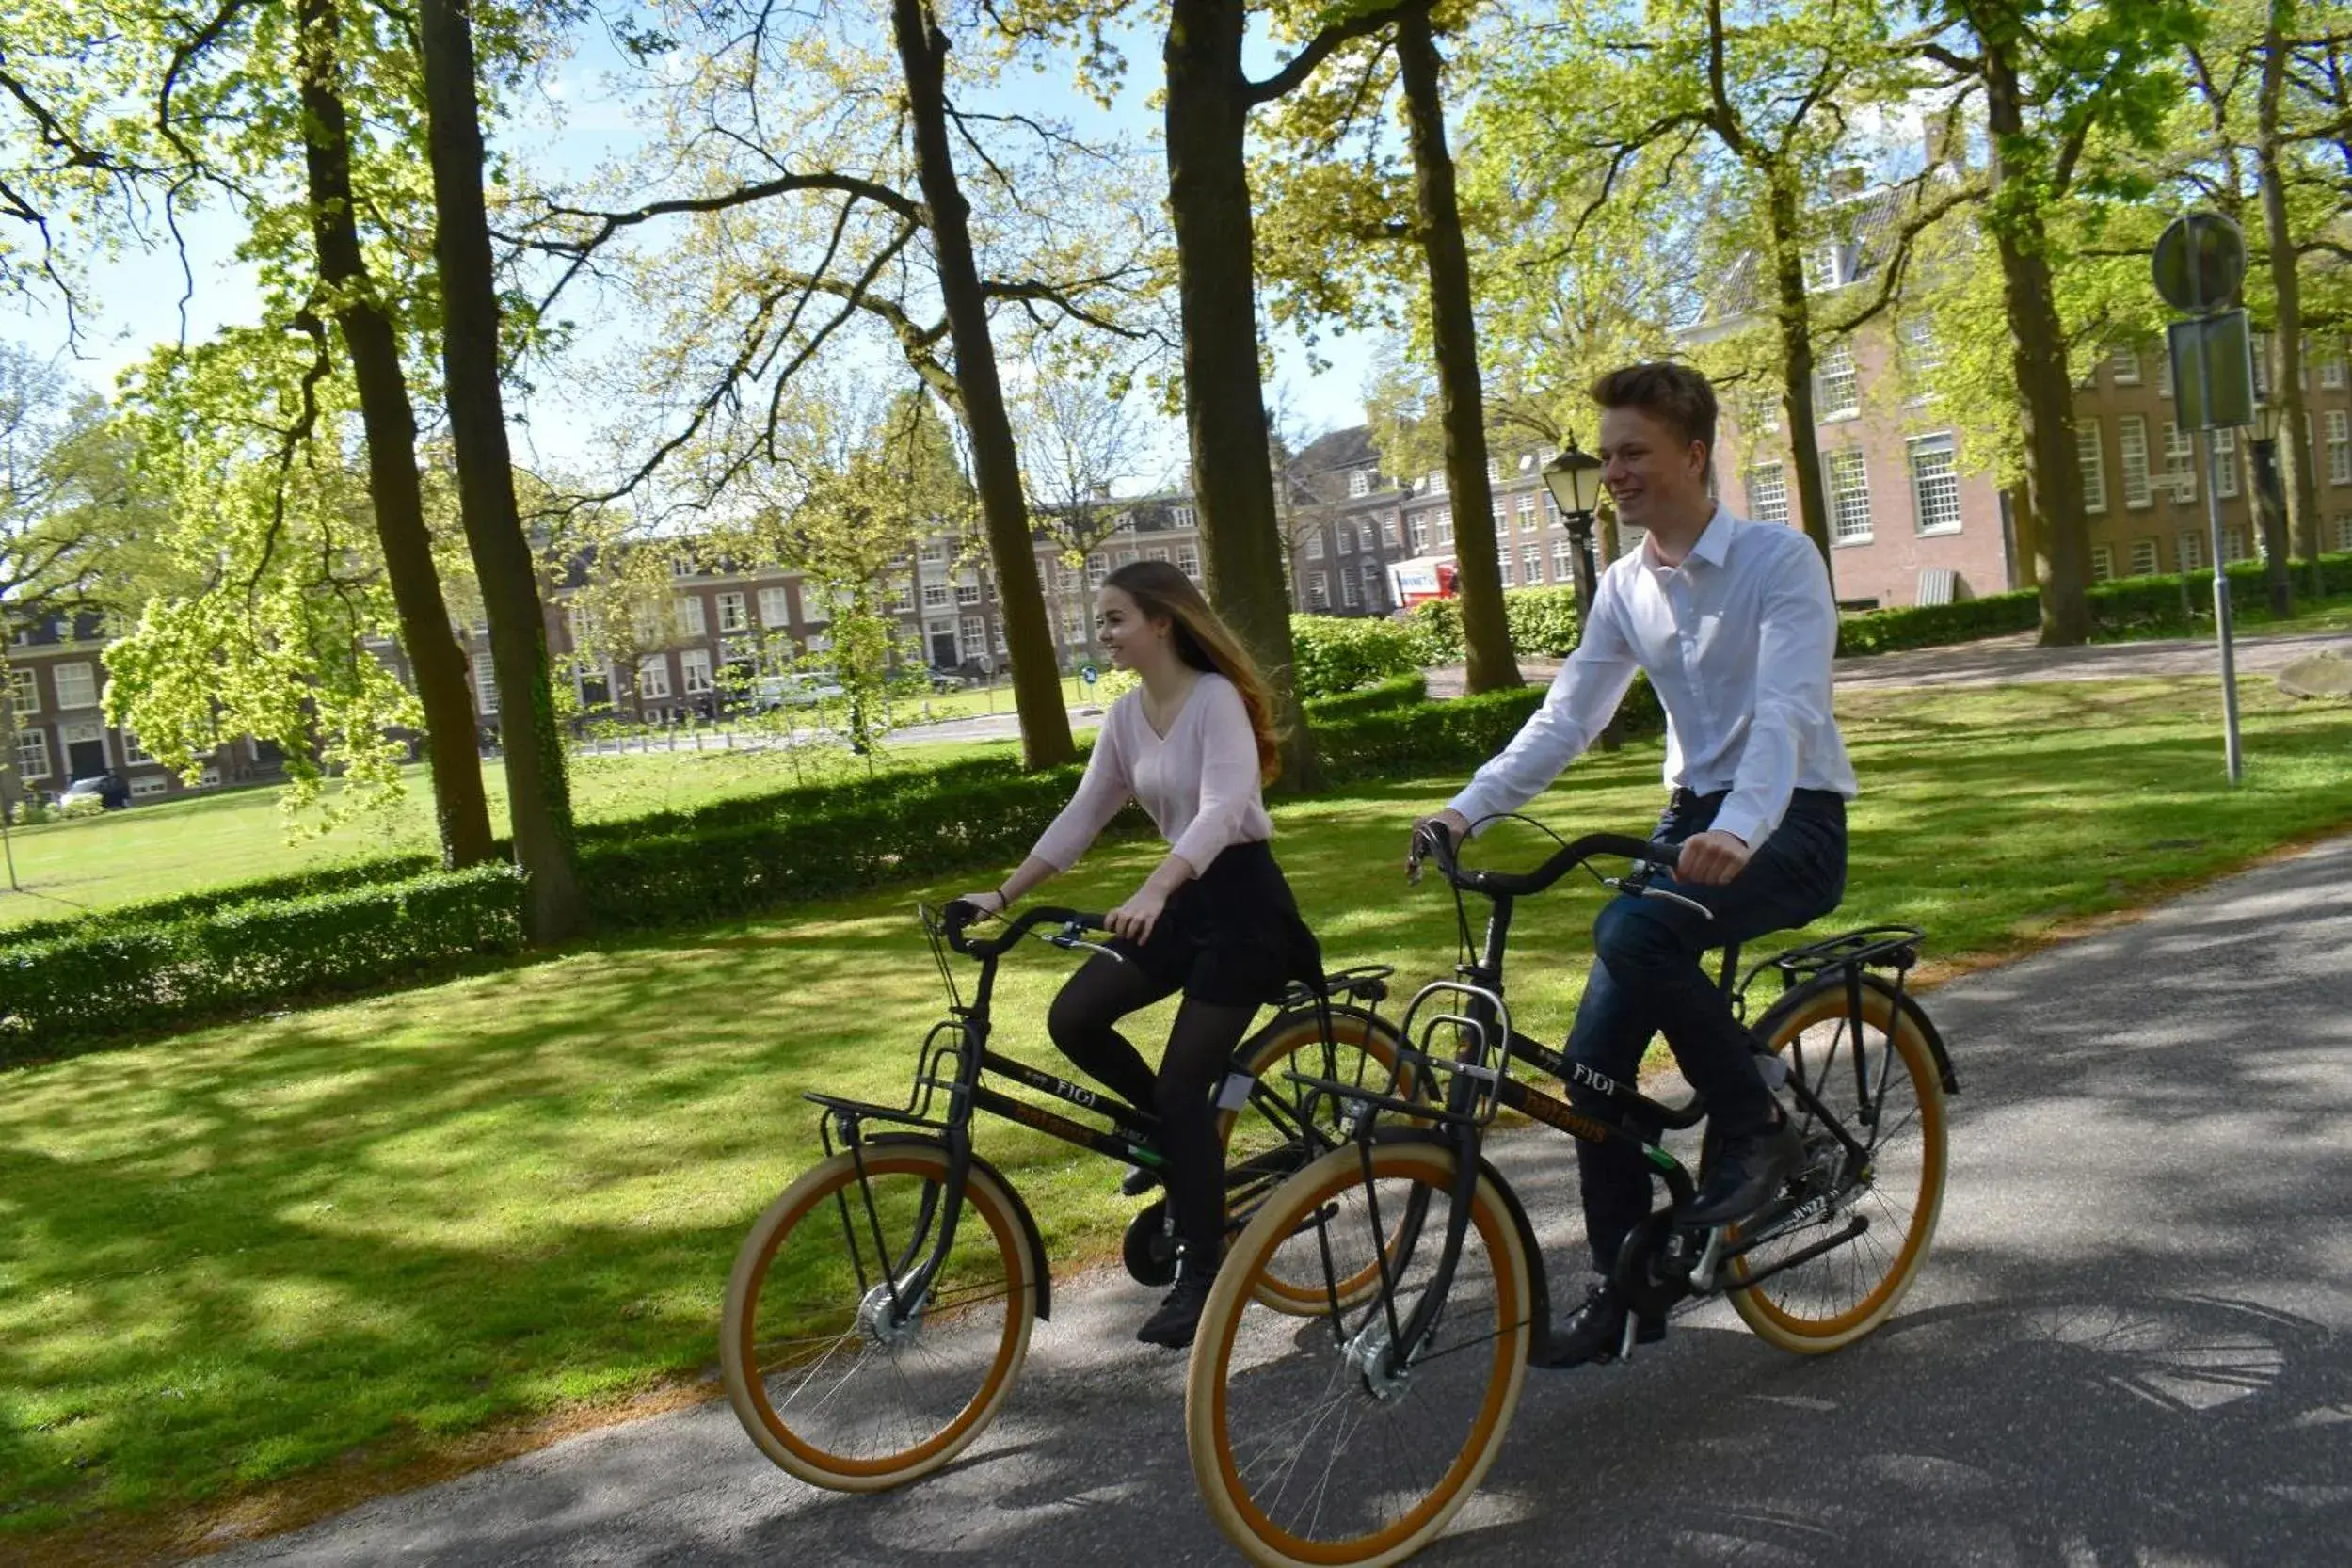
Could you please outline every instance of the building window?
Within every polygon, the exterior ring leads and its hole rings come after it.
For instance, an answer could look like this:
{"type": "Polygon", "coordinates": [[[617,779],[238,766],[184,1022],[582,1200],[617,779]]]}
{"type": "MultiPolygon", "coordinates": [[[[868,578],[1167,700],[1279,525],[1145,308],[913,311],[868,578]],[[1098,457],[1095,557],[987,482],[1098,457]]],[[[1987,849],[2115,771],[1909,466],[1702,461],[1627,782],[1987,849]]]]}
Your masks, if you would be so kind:
{"type": "Polygon", "coordinates": [[[1099,553],[1087,556],[1086,580],[1089,588],[1097,590],[1102,587],[1110,569],[1109,558],[1099,553]]]}
{"type": "Polygon", "coordinates": [[[1493,509],[1494,520],[1494,532],[1498,541],[1506,541],[1509,536],[1509,511],[1507,503],[1498,498],[1494,504],[1493,509]]]}
{"type": "MultiPolygon", "coordinates": [[[[789,595],[786,589],[779,587],[760,589],[758,599],[758,608],[761,625],[771,629],[781,629],[790,625],[789,595]]],[[[904,591],[902,587],[898,592],[898,597],[904,598],[904,591]]]]}
{"type": "Polygon", "coordinates": [[[1120,567],[1134,564],[1138,558],[1138,552],[1132,549],[1120,549],[1115,553],[1115,564],[1120,567]]]}
{"type": "Polygon", "coordinates": [[[945,608],[951,600],[947,584],[936,583],[925,583],[921,590],[921,603],[927,609],[945,608]]]}
{"type": "Polygon", "coordinates": [[[51,770],[47,733],[40,728],[21,729],[16,736],[16,766],[20,778],[27,780],[47,777],[51,770]]]}
{"type": "Polygon", "coordinates": [[[1349,475],[1348,493],[1350,498],[1361,498],[1369,494],[1371,488],[1371,471],[1360,469],[1352,471],[1349,475]]]}
{"type": "Polygon", "coordinates": [[[1822,358],[1816,371],[1816,419],[1824,421],[1856,415],[1859,410],[1858,376],[1851,345],[1842,342],[1832,346],[1822,358]]]}
{"type": "Polygon", "coordinates": [[[168,775],[145,775],[129,782],[129,793],[136,798],[149,798],[168,792],[170,784],[168,775]]]}
{"type": "Polygon", "coordinates": [[[1338,574],[1343,608],[1354,609],[1360,607],[1361,598],[1355,576],[1352,573],[1343,570],[1338,574]]]}
{"type": "Polygon", "coordinates": [[[2236,446],[2236,431],[2232,428],[2219,428],[2209,432],[2216,493],[2223,499],[2234,499],[2240,492],[2240,468],[2236,446]]]}
{"type": "Polygon", "coordinates": [[[637,696],[644,700],[665,699],[672,696],[667,659],[661,654],[639,658],[635,680],[637,696]]]}
{"type": "Polygon", "coordinates": [[[2119,440],[2126,508],[2136,509],[2152,504],[2152,488],[2145,419],[2138,415],[2123,415],[2119,418],[2119,440]]]}
{"type": "Polygon", "coordinates": [[[52,675],[58,710],[64,712],[98,706],[98,695],[93,665],[86,662],[57,664],[53,668],[52,675]]]}
{"type": "Polygon", "coordinates": [[[1193,527],[1196,520],[1193,506],[1178,504],[1171,508],[1171,522],[1173,527],[1183,528],[1193,527]]]}
{"type": "Polygon", "coordinates": [[[719,627],[721,632],[740,632],[749,628],[747,596],[741,591],[722,592],[718,597],[719,627]]]}
{"type": "Polygon", "coordinates": [[[153,764],[155,759],[142,748],[134,730],[124,728],[120,731],[123,759],[127,765],[153,764]]]}
{"type": "Polygon", "coordinates": [[[1400,541],[1400,523],[1397,518],[1391,517],[1382,520],[1381,526],[1383,538],[1385,544],[1391,547],[1398,547],[1400,541]]]}
{"type": "Polygon", "coordinates": [[[2341,551],[2352,552],[2352,513],[2338,514],[2335,520],[2335,531],[2336,548],[2341,551]]]}
{"type": "Polygon", "coordinates": [[[680,655],[683,694],[689,696],[710,694],[713,689],[711,655],[707,649],[686,649],[680,655]]]}
{"type": "Polygon", "coordinates": [[[1415,514],[1410,520],[1411,548],[1416,555],[1426,552],[1429,541],[1429,522],[1428,514],[1415,514]]]}
{"type": "Polygon", "coordinates": [[[914,602],[912,591],[909,585],[901,582],[893,586],[890,604],[891,611],[904,612],[912,611],[914,602]]]}
{"type": "Polygon", "coordinates": [[[1430,472],[1424,476],[1422,488],[1432,494],[1448,494],[1448,475],[1443,469],[1430,472]]]}
{"type": "Polygon", "coordinates": [[[2346,386],[2346,360],[2342,352],[2335,352],[2321,358],[2319,369],[2320,387],[2328,390],[2340,390],[2346,386]]]}
{"type": "Polygon", "coordinates": [[[1930,322],[1919,319],[1906,321],[1902,329],[1904,356],[1907,368],[1913,373],[1931,371],[1940,367],[1944,362],[1944,357],[1930,322]]]}
{"type": "Polygon", "coordinates": [[[1437,542],[1441,544],[1452,543],[1454,536],[1452,510],[1449,506],[1438,509],[1434,519],[1434,534],[1437,542]]]}
{"type": "Polygon", "coordinates": [[[1789,516],[1785,472],[1783,465],[1777,462],[1753,466],[1746,476],[1750,515],[1753,521],[1787,524],[1789,516]]]}
{"type": "Polygon", "coordinates": [[[1528,544],[1522,548],[1523,580],[1528,585],[1538,585],[1543,581],[1543,551],[1541,545],[1528,544]]]}
{"type": "Polygon", "coordinates": [[[1309,535],[1305,541],[1304,553],[1307,560],[1322,560],[1325,555],[1324,540],[1321,532],[1318,531],[1309,535]]]}
{"type": "Polygon", "coordinates": [[[2104,514],[2107,505],[2101,427],[2099,420],[2094,416],[2081,418],[2077,425],[2078,457],[2085,512],[2094,515],[2104,514]]]}
{"type": "Polygon", "coordinates": [[[974,658],[986,648],[987,627],[985,617],[975,616],[961,616],[960,638],[963,658],[974,658]]]}
{"type": "Polygon", "coordinates": [[[1498,573],[1501,585],[1507,589],[1515,585],[1515,572],[1513,561],[1508,551],[1498,552],[1498,573]]]}
{"type": "Polygon", "coordinates": [[[1568,538],[1562,537],[1555,540],[1552,552],[1554,581],[1559,582],[1572,582],[1574,577],[1574,542],[1568,538]]]}
{"type": "Polygon", "coordinates": [[[2100,544],[2092,547],[2091,555],[2091,571],[2094,582],[2104,583],[2112,580],[2114,576],[2114,556],[2112,545],[2100,544]]]}
{"type": "Polygon", "coordinates": [[[1165,564],[1169,561],[1169,552],[1165,547],[1146,547],[1144,552],[1144,559],[1165,564]]]}
{"type": "Polygon", "coordinates": [[[2352,415],[2341,408],[2327,411],[2326,420],[2327,468],[2330,485],[2352,485],[2352,415]]]}
{"type": "Polygon", "coordinates": [[[478,712],[485,715],[496,715],[500,710],[500,696],[495,666],[487,653],[473,664],[472,673],[476,690],[478,712]]]}
{"type": "Polygon", "coordinates": [[[675,597],[674,605],[675,622],[679,635],[682,637],[699,637],[706,634],[707,627],[704,604],[700,595],[682,595],[675,597]]]}
{"type": "Polygon", "coordinates": [[[1352,524],[1342,522],[1336,529],[1336,542],[1338,552],[1342,554],[1353,553],[1355,546],[1355,533],[1352,524]]]}
{"type": "Polygon", "coordinates": [[[2186,504],[2195,502],[2198,494],[2195,465],[2195,445],[2193,438],[2168,420],[2164,426],[2166,477],[2173,491],[2176,504],[2186,504]]]}
{"type": "Polygon", "coordinates": [[[1319,610],[1327,609],[1329,605],[1328,575],[1320,571],[1308,575],[1310,607],[1319,610]]]}
{"type": "Polygon", "coordinates": [[[982,592],[980,584],[976,582],[957,584],[955,587],[955,600],[959,606],[971,606],[979,604],[982,600],[982,592]]]}
{"type": "Polygon", "coordinates": [[[1849,448],[1832,454],[1827,460],[1830,483],[1833,542],[1841,544],[1866,543],[1873,537],[1865,458],[1860,450],[1849,448]]]}
{"type": "Polygon", "coordinates": [[[2197,570],[2203,566],[2203,537],[2200,532],[2194,530],[2183,530],[2176,535],[2175,547],[2175,570],[2183,572],[2197,570]]]}
{"type": "Polygon", "coordinates": [[[2138,352],[2127,345],[2112,348],[2109,358],[2112,378],[2117,385],[2138,385],[2141,380],[2141,368],[2138,352]]]}
{"type": "Polygon", "coordinates": [[[2168,399],[2173,396],[2173,383],[2172,367],[2168,351],[2157,353],[2157,390],[2160,397],[2168,399]]]}
{"type": "Polygon", "coordinates": [[[945,565],[947,558],[947,552],[944,543],[934,541],[923,544],[920,548],[919,557],[922,564],[936,566],[945,565]]]}
{"type": "Polygon", "coordinates": [[[2157,541],[2152,537],[2135,539],[2132,545],[2131,572],[2133,576],[2148,576],[2156,574],[2160,569],[2157,541]]]}
{"type": "Polygon", "coordinates": [[[1953,437],[1945,434],[1914,439],[1909,442],[1910,468],[1914,495],[1916,530],[1923,535],[1957,532],[1961,528],[1961,511],[1953,437]]]}
{"type": "Polygon", "coordinates": [[[1181,571],[1189,578],[1197,582],[1200,575],[1200,565],[1197,548],[1190,545],[1177,546],[1176,563],[1181,571]]]}
{"type": "Polygon", "coordinates": [[[2225,531],[2223,547],[2225,563],[2231,563],[2245,559],[2247,555],[2245,534],[2243,526],[2232,526],[2225,531]]]}
{"type": "Polygon", "coordinates": [[[40,712],[36,674],[31,668],[12,668],[9,672],[9,698],[15,713],[21,718],[40,712]]]}
{"type": "Polygon", "coordinates": [[[1122,511],[1114,516],[1112,528],[1112,534],[1132,534],[1137,527],[1135,516],[1132,511],[1122,511]]]}

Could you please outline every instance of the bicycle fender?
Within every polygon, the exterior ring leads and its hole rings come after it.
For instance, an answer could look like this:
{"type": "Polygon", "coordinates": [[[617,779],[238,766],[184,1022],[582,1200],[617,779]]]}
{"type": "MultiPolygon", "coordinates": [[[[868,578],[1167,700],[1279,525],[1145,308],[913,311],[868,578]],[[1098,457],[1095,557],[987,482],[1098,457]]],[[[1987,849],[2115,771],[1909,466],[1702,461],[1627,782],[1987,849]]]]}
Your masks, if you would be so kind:
{"type": "MultiPolygon", "coordinates": [[[[994,1183],[1006,1197],[1028,1249],[1034,1274],[1035,1316],[1042,1320],[1050,1320],[1051,1300],[1050,1266],[1036,1222],[1018,1189],[984,1157],[974,1151],[969,1157],[970,1164],[994,1183]]],[[[946,1151],[946,1141],[933,1136],[914,1133],[883,1133],[864,1139],[865,1146],[921,1144],[946,1151]]]]}
{"type": "MultiPolygon", "coordinates": [[[[1529,1315],[1539,1340],[1550,1332],[1551,1317],[1545,1262],[1528,1214],[1515,1190],[1482,1154],[1479,1161],[1480,1176],[1493,1190],[1517,1231],[1528,1264],[1529,1279],[1529,1315]]],[[[1376,1128],[1373,1134],[1375,1143],[1419,1143],[1452,1150],[1452,1141],[1445,1135],[1409,1127],[1376,1128]]]]}

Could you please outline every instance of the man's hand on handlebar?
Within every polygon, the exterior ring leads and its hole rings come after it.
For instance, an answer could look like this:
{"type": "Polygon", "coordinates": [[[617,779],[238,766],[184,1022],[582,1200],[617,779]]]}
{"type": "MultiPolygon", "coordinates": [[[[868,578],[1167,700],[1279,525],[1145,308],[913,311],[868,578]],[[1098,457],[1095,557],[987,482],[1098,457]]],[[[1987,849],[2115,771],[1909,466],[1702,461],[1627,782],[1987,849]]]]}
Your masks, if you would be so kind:
{"type": "Polygon", "coordinates": [[[1457,810],[1448,808],[1433,815],[1417,820],[1414,824],[1410,838],[1405,866],[1408,881],[1418,881],[1420,863],[1428,848],[1424,835],[1443,833],[1449,844],[1457,847],[1468,833],[1469,825],[1466,818],[1457,810]]]}
{"type": "Polygon", "coordinates": [[[1700,886],[1722,886],[1735,880],[1745,868],[1752,853],[1748,843],[1732,833],[1710,830],[1693,835],[1682,842],[1673,871],[1679,880],[1700,886]]]}

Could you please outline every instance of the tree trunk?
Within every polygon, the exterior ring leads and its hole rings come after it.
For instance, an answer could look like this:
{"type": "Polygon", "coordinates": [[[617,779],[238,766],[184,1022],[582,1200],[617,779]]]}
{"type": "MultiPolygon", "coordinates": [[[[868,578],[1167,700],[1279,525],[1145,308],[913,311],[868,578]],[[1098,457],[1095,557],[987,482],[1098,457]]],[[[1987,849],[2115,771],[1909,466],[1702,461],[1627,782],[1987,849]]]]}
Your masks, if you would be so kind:
{"type": "Polygon", "coordinates": [[[299,60],[307,175],[320,279],[350,357],[366,437],[372,504],[390,584],[401,621],[402,640],[424,714],[442,864],[452,870],[488,861],[495,853],[476,743],[473,703],[465,680],[465,661],[450,623],[425,523],[415,451],[416,425],[394,329],[368,275],[356,224],[347,112],[342,92],[338,18],[333,0],[301,0],[299,60]]]}
{"type": "Polygon", "coordinates": [[[462,518],[489,623],[516,860],[527,876],[526,927],[533,943],[548,945],[576,932],[582,923],[564,735],[555,716],[549,675],[544,617],[533,554],[519,520],[501,392],[499,312],[483,185],[484,162],[472,38],[463,0],[421,0],[418,16],[437,220],[436,249],[443,300],[442,357],[462,518]]]}
{"type": "Polygon", "coordinates": [[[1217,609],[1262,668],[1273,696],[1282,740],[1283,788],[1309,792],[1320,783],[1320,765],[1292,683],[1293,651],[1261,382],[1255,295],[1253,217],[1243,149],[1249,103],[1242,68],[1243,0],[1173,0],[1165,47],[1165,120],[1184,350],[1186,424],[1209,592],[1217,609]]]}
{"type": "Polygon", "coordinates": [[[1825,491],[1826,478],[1820,453],[1815,383],[1816,363],[1810,333],[1810,307],[1803,272],[1798,196],[1788,178],[1773,178],[1768,202],[1776,297],[1775,319],[1781,341],[1784,387],[1784,404],[1793,471],[1789,480],[1797,501],[1800,525],[1822,557],[1834,591],[1836,573],[1825,491]]]}
{"type": "Polygon", "coordinates": [[[892,0],[893,24],[908,93],[919,177],[927,207],[939,282],[950,328],[962,415],[971,439],[976,483],[995,571],[1023,741],[1025,766],[1036,770],[1069,762],[1077,754],[1057,677],[1054,647],[1023,495],[1016,449],[1004,402],[985,304],[968,228],[969,208],[955,175],[949,137],[944,76],[949,42],[920,0],[892,0]]]}
{"type": "Polygon", "coordinates": [[[2289,223],[2280,163],[2280,112],[2289,52],[2285,38],[2295,24],[2295,0],[2270,0],[2263,44],[2264,61],[2258,99],[2257,153],[2267,250],[2274,290],[2277,351],[2273,357],[2271,398],[2280,413],[2278,453],[2288,529],[2310,575],[2309,591],[2319,594],[2320,518],[2303,388],[2302,330],[2298,259],[2289,223]]]}
{"type": "Polygon", "coordinates": [[[1415,170],[1416,222],[1425,256],[1448,484],[1456,504],[1457,583],[1466,659],[1465,690],[1472,694],[1523,684],[1510,639],[1498,558],[1499,544],[1490,483],[1470,273],[1457,198],[1454,166],[1447,145],[1441,83],[1442,61],[1432,30],[1430,5],[1419,4],[1403,10],[1397,24],[1397,46],[1415,170]]]}
{"type": "Polygon", "coordinates": [[[2004,187],[2004,149],[2024,140],[2024,106],[2013,61],[1998,40],[1983,38],[1988,127],[1992,144],[1992,190],[1988,217],[1999,254],[2024,446],[2028,504],[2036,522],[2037,572],[2043,646],[2071,646],[2087,643],[2091,626],[2086,592],[2088,545],[2065,339],[2056,309],[2040,215],[2032,199],[2004,187]]]}

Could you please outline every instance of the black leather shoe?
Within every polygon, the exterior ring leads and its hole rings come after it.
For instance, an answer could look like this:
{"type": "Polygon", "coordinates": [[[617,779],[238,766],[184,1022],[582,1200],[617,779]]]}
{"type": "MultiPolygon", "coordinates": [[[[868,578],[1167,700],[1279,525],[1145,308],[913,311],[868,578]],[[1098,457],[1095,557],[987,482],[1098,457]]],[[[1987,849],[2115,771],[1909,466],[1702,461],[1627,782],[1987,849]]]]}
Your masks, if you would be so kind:
{"type": "Polygon", "coordinates": [[[1723,1225],[1744,1219],[1770,1201],[1803,1163],[1803,1144],[1795,1126],[1784,1115],[1778,1126],[1758,1133],[1724,1139],[1716,1153],[1706,1180],[1679,1219],[1683,1224],[1703,1226],[1723,1225]]]}
{"type": "Polygon", "coordinates": [[[1176,1284],[1153,1316],[1137,1331],[1136,1337],[1141,1342],[1183,1350],[1191,1345],[1215,1279],[1214,1272],[1198,1273],[1186,1270],[1180,1272],[1176,1284]]]}
{"type": "Polygon", "coordinates": [[[1135,1165],[1128,1168],[1120,1184],[1121,1195],[1131,1197],[1140,1196],[1150,1192],[1160,1184],[1159,1173],[1146,1166],[1135,1165]]]}
{"type": "MultiPolygon", "coordinates": [[[[1623,1347],[1628,1309],[1608,1283],[1592,1288],[1581,1306],[1563,1325],[1554,1327],[1529,1359],[1532,1366],[1556,1370],[1589,1364],[1608,1364],[1617,1359],[1623,1347]]],[[[1666,1320],[1643,1317],[1636,1320],[1635,1332],[1637,1343],[1656,1343],[1665,1337],[1666,1320]]]]}

